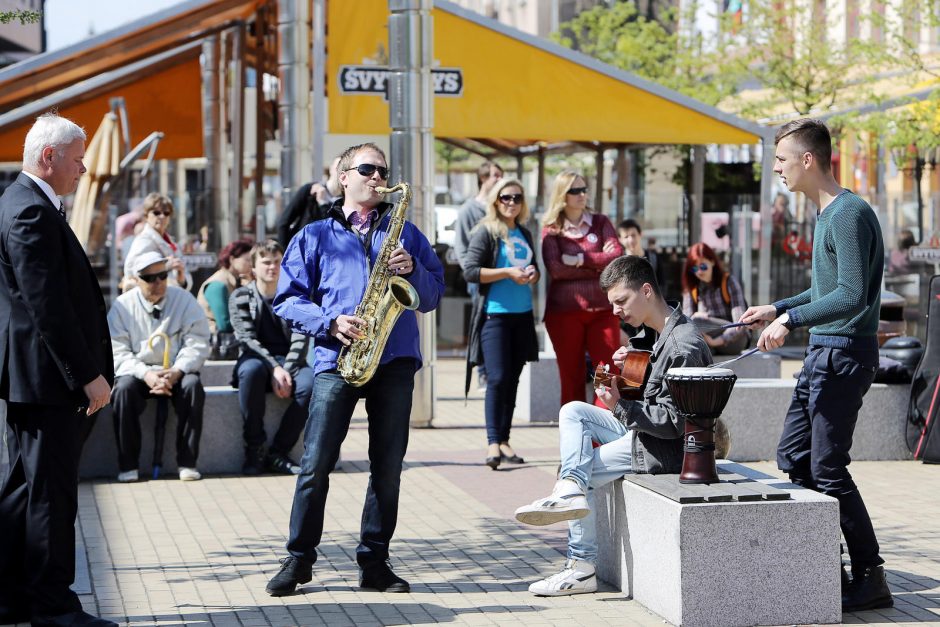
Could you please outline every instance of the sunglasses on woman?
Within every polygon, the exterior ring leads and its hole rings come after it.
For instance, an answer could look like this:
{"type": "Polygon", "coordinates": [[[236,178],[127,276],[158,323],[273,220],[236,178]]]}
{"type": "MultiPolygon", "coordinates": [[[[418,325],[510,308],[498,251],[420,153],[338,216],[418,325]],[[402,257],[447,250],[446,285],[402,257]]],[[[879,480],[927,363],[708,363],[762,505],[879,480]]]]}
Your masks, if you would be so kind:
{"type": "Polygon", "coordinates": [[[498,197],[500,202],[507,205],[512,204],[520,204],[523,200],[523,194],[503,194],[498,197]]]}
{"type": "Polygon", "coordinates": [[[374,165],[375,164],[361,164],[353,168],[347,168],[345,171],[355,170],[364,177],[370,177],[377,171],[381,179],[386,180],[388,176],[388,171],[387,167],[374,165]]]}
{"type": "Polygon", "coordinates": [[[696,266],[692,266],[692,269],[694,272],[701,271],[703,272],[708,270],[710,267],[710,265],[706,263],[701,263],[696,266]]]}
{"type": "Polygon", "coordinates": [[[166,216],[168,217],[172,215],[172,211],[168,210],[153,210],[149,213],[155,216],[166,216]]]}
{"type": "Polygon", "coordinates": [[[566,193],[568,195],[572,195],[574,196],[588,193],[588,187],[584,186],[582,187],[573,187],[568,189],[566,193]]]}
{"type": "Polygon", "coordinates": [[[139,278],[147,283],[152,283],[156,281],[166,281],[168,277],[168,271],[163,271],[158,273],[148,274],[143,274],[139,275],[139,278]]]}

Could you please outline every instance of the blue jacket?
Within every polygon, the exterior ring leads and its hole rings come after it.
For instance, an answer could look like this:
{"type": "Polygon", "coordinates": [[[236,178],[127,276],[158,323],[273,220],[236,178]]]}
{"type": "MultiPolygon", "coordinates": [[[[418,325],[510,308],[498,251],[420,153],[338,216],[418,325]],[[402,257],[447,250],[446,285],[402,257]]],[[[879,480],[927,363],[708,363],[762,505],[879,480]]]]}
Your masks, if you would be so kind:
{"type": "MultiPolygon", "coordinates": [[[[292,329],[315,338],[314,373],[336,369],[341,343],[329,334],[330,322],[340,315],[353,315],[365,292],[372,266],[386,238],[392,205],[384,202],[377,207],[381,215],[362,240],[348,224],[342,212],[340,199],[331,209],[327,218],[307,225],[292,238],[284,255],[274,305],[275,313],[289,323],[292,329]]],[[[419,311],[429,312],[437,308],[444,291],[443,267],[428,240],[412,223],[406,221],[401,233],[401,241],[414,260],[414,271],[405,277],[417,291],[420,298],[419,311]]],[[[413,357],[420,369],[421,359],[416,314],[412,311],[404,310],[390,335],[380,362],[384,364],[399,357],[413,357]]]]}

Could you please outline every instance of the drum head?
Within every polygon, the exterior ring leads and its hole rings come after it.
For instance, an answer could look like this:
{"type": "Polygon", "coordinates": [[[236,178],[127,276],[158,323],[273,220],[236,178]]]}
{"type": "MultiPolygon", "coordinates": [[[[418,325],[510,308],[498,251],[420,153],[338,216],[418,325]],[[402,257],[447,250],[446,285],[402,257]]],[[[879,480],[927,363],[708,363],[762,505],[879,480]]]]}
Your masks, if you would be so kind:
{"type": "Polygon", "coordinates": [[[669,368],[666,376],[687,377],[718,378],[722,378],[735,376],[735,373],[730,369],[726,368],[686,367],[669,368]]]}

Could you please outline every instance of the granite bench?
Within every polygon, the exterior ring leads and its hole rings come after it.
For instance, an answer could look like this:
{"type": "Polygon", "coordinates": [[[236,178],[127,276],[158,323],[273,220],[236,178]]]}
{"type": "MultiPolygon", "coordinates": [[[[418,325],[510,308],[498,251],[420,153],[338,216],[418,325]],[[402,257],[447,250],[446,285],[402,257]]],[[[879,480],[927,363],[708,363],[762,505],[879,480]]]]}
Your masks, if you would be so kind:
{"type": "Polygon", "coordinates": [[[708,486],[678,484],[678,475],[628,475],[596,491],[599,548],[598,576],[673,624],[723,627],[841,622],[841,610],[838,502],[833,498],[786,483],[739,464],[719,461],[720,483],[708,486]]]}
{"type": "MultiPolygon", "coordinates": [[[[197,463],[197,467],[203,474],[240,474],[244,458],[243,423],[238,403],[237,390],[228,385],[208,385],[204,384],[206,398],[203,415],[203,426],[197,463]]],[[[111,406],[98,411],[96,422],[84,447],[79,468],[80,478],[114,477],[118,474],[117,451],[111,406]]],[[[142,443],[139,469],[142,477],[151,477],[156,407],[155,401],[149,401],[141,419],[142,443]]],[[[171,477],[177,472],[175,437],[177,421],[171,405],[166,426],[163,457],[163,474],[171,477]]],[[[289,401],[268,393],[264,423],[269,445],[289,401]]],[[[290,453],[291,458],[298,462],[303,452],[302,435],[290,453]]]]}
{"type": "MultiPolygon", "coordinates": [[[[533,423],[557,423],[560,406],[560,385],[556,357],[553,352],[541,351],[539,355],[539,361],[527,363],[522,371],[517,392],[514,420],[533,423]]],[[[779,379],[781,372],[781,357],[773,353],[760,353],[728,365],[739,377],[745,377],[770,380],[779,379]]],[[[593,390],[591,384],[586,384],[585,399],[593,399],[593,390]]],[[[717,361],[728,360],[729,356],[716,357],[717,361]]]]}
{"type": "MultiPolygon", "coordinates": [[[[721,416],[730,431],[732,443],[728,458],[737,462],[776,460],[776,449],[783,426],[784,420],[796,383],[796,379],[743,379],[736,380],[730,399],[721,416]]],[[[910,392],[910,384],[873,384],[864,398],[855,429],[851,454],[853,460],[862,461],[911,459],[912,455],[906,444],[907,410],[910,392]]]]}

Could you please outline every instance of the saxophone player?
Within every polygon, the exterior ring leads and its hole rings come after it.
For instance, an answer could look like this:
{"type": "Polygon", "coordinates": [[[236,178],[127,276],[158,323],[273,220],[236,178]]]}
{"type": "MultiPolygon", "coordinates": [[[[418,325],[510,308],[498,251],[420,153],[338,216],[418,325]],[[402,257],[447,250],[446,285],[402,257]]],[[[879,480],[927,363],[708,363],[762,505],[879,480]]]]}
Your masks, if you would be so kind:
{"type": "MultiPolygon", "coordinates": [[[[409,583],[392,572],[389,562],[389,545],[397,523],[401,468],[407,445],[415,373],[422,365],[415,311],[404,310],[391,332],[374,376],[360,387],[348,383],[336,370],[340,349],[365,336],[368,321],[354,315],[368,287],[372,265],[383,249],[394,208],[376,188],[387,187],[387,162],[383,151],[373,143],[349,147],[340,157],[338,168],[344,195],[333,203],[326,219],[309,224],[293,237],[285,253],[273,310],[296,330],[316,339],[312,366],[316,377],[305,430],[304,451],[292,506],[286,557],[265,590],[274,597],[293,593],[297,586],[310,581],[322,533],[330,473],[336,463],[357,401],[364,397],[368,416],[370,475],[362,516],[360,541],[356,551],[361,587],[388,592],[409,592],[409,583]]],[[[444,290],[443,267],[425,236],[412,223],[404,222],[398,244],[388,257],[388,271],[407,280],[420,296],[419,310],[426,313],[437,307],[444,290]]]]}

